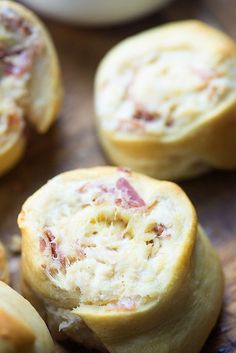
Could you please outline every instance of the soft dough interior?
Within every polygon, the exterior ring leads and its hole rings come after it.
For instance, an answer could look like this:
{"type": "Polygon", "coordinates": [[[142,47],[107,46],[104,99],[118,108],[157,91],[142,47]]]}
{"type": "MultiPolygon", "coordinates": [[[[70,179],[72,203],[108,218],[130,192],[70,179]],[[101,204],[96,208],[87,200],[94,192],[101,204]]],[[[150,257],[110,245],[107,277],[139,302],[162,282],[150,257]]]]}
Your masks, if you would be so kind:
{"type": "Polygon", "coordinates": [[[30,11],[17,3],[8,1],[0,1],[0,95],[1,99],[0,104],[0,174],[4,173],[16,163],[22,154],[26,143],[26,134],[24,134],[24,130],[26,119],[36,128],[38,132],[45,132],[54,120],[59,109],[62,95],[59,66],[55,50],[49,35],[40,20],[30,11]]]}
{"type": "Polygon", "coordinates": [[[30,209],[27,218],[32,234],[36,235],[41,255],[41,264],[47,275],[55,285],[68,291],[78,291],[78,304],[103,306],[108,310],[135,310],[139,304],[143,304],[156,299],[168,282],[171,273],[170,268],[174,264],[191,224],[191,217],[186,218],[184,214],[179,215],[177,199],[167,197],[160,188],[145,188],[145,180],[133,178],[132,173],[117,169],[117,171],[109,176],[89,177],[85,179],[73,177],[68,179],[61,177],[55,178],[47,184],[43,191],[38,193],[36,209],[30,209]],[[43,213],[37,211],[43,209],[43,213]],[[34,218],[34,222],[29,221],[34,218]]]}
{"type": "Polygon", "coordinates": [[[96,96],[95,102],[97,115],[102,128],[117,134],[122,133],[143,135],[144,134],[162,136],[174,134],[182,128],[186,128],[202,121],[211,113],[212,115],[226,104],[235,99],[236,60],[234,56],[227,56],[227,51],[221,48],[221,35],[209,27],[194,21],[188,21],[177,24],[172,24],[148,31],[124,41],[114,48],[104,59],[98,71],[96,82],[96,96]],[[211,43],[215,38],[219,39],[215,50],[211,43]],[[209,37],[205,40],[203,32],[204,28],[209,37]]]}
{"type": "Polygon", "coordinates": [[[44,52],[45,48],[40,36],[41,34],[37,25],[33,25],[33,23],[26,19],[14,9],[3,5],[4,6],[0,6],[0,18],[1,22],[0,31],[0,77],[1,75],[0,92],[1,99],[0,106],[1,109],[0,114],[0,126],[5,124],[5,129],[12,130],[17,126],[21,127],[22,123],[21,120],[24,114],[24,111],[29,103],[28,89],[32,75],[33,66],[36,56],[40,56],[44,52]]]}

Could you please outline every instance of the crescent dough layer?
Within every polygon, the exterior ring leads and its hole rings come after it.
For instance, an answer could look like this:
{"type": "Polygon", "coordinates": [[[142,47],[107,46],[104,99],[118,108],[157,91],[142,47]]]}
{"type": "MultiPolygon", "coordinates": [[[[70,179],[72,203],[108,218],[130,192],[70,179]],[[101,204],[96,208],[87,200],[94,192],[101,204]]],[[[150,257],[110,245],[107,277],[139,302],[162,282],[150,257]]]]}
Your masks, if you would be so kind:
{"type": "Polygon", "coordinates": [[[0,106],[0,175],[4,173],[12,167],[20,158],[25,148],[26,140],[24,134],[25,116],[34,125],[39,132],[45,132],[50,126],[55,119],[61,103],[61,85],[59,65],[55,50],[50,37],[44,26],[36,16],[21,5],[7,1],[0,1],[0,95],[1,99],[0,106]]]}
{"type": "Polygon", "coordinates": [[[0,241],[0,281],[2,281],[6,283],[9,283],[10,279],[9,272],[8,263],[7,265],[7,260],[6,251],[2,243],[0,241]]]}
{"type": "Polygon", "coordinates": [[[31,304],[15,291],[7,285],[0,281],[0,295],[1,299],[0,306],[0,353],[53,353],[54,351],[52,339],[45,324],[31,304]]]}
{"type": "Polygon", "coordinates": [[[145,32],[130,38],[120,43],[105,56],[97,71],[95,86],[95,107],[98,129],[102,145],[112,162],[129,166],[138,171],[143,172],[162,179],[177,179],[191,177],[212,168],[232,169],[236,167],[234,152],[236,148],[235,136],[236,132],[236,44],[226,35],[198,21],[185,21],[166,25],[145,32]]]}
{"type": "Polygon", "coordinates": [[[52,340],[46,326],[38,314],[29,302],[22,297],[5,283],[9,283],[10,281],[9,271],[7,263],[6,252],[4,246],[0,242],[0,299],[1,297],[0,306],[0,353],[52,353],[54,352],[52,340]]]}
{"type": "Polygon", "coordinates": [[[140,174],[136,174],[124,168],[98,167],[89,169],[77,170],[59,175],[50,181],[26,201],[19,216],[18,221],[23,237],[22,252],[22,272],[24,293],[38,309],[59,338],[69,337],[88,346],[107,350],[112,353],[198,353],[215,323],[221,306],[223,283],[221,269],[218,258],[206,237],[198,225],[195,210],[185,194],[178,186],[172,183],[155,180],[140,174]]]}

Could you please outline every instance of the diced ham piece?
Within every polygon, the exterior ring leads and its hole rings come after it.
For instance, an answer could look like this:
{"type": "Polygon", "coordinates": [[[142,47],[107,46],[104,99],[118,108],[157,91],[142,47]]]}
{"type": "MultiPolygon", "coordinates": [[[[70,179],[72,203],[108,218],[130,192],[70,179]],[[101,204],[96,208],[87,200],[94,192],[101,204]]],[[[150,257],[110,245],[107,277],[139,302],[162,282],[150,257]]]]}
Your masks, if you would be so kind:
{"type": "Polygon", "coordinates": [[[43,234],[44,238],[46,238],[47,239],[50,246],[52,256],[55,258],[57,258],[57,246],[55,242],[55,237],[49,229],[45,229],[43,234]]]}
{"type": "Polygon", "coordinates": [[[47,228],[46,228],[43,233],[39,240],[40,250],[42,252],[44,252],[47,248],[47,246],[50,250],[53,260],[58,260],[62,268],[65,268],[66,266],[66,260],[65,256],[61,253],[60,249],[57,244],[55,240],[56,239],[51,230],[47,228]]]}
{"type": "Polygon", "coordinates": [[[99,185],[99,190],[100,188],[101,192],[113,194],[114,195],[116,191],[114,187],[106,187],[108,186],[101,184],[103,185],[99,185]]]}
{"type": "Polygon", "coordinates": [[[150,112],[146,110],[143,108],[138,108],[133,116],[133,119],[139,120],[147,122],[151,122],[157,120],[160,116],[160,114],[158,113],[150,112]]]}
{"type": "MultiPolygon", "coordinates": [[[[143,207],[146,205],[143,199],[139,195],[135,189],[131,186],[127,179],[123,178],[119,178],[116,183],[116,187],[113,187],[102,184],[97,184],[94,193],[91,200],[96,206],[103,204],[106,200],[106,195],[110,195],[114,201],[115,205],[125,208],[138,208],[143,207]]],[[[79,189],[75,190],[82,193],[86,193],[90,184],[86,183],[88,184],[83,184],[79,189]]],[[[123,173],[130,174],[130,170],[125,168],[123,173]]]]}
{"type": "Polygon", "coordinates": [[[40,242],[40,252],[44,252],[46,249],[46,244],[47,246],[45,239],[42,237],[41,236],[39,240],[40,242]]]}
{"type": "Polygon", "coordinates": [[[32,28],[25,22],[23,18],[19,16],[16,12],[10,9],[2,9],[0,16],[0,21],[3,25],[7,27],[7,29],[12,31],[15,32],[19,32],[26,37],[32,34],[32,28]]]}
{"type": "Polygon", "coordinates": [[[59,261],[61,265],[61,267],[65,269],[66,267],[66,262],[67,264],[66,257],[65,256],[60,253],[59,252],[58,257],[59,261]]]}
{"type": "Polygon", "coordinates": [[[119,178],[117,181],[116,186],[119,191],[120,189],[121,195],[121,200],[119,197],[117,200],[118,204],[120,204],[125,208],[137,208],[146,206],[144,201],[135,190],[128,181],[127,179],[123,178],[119,178]]]}
{"type": "Polygon", "coordinates": [[[87,192],[90,186],[90,183],[88,182],[84,184],[78,188],[78,191],[82,193],[83,193],[87,192]]]}
{"type": "Polygon", "coordinates": [[[160,223],[159,225],[158,222],[154,228],[154,232],[156,233],[156,237],[162,237],[169,238],[171,235],[167,232],[167,228],[164,224],[160,223]]]}
{"type": "Polygon", "coordinates": [[[116,206],[120,207],[121,205],[122,207],[122,199],[121,198],[117,198],[115,201],[116,206]]]}
{"type": "Polygon", "coordinates": [[[14,56],[14,60],[12,60],[12,56],[5,58],[5,70],[4,70],[6,75],[12,75],[18,77],[19,77],[25,73],[30,71],[32,67],[33,61],[33,51],[29,50],[23,50],[21,53],[16,56],[14,56]]]}
{"type": "Polygon", "coordinates": [[[0,58],[1,60],[6,58],[21,54],[25,49],[23,48],[13,49],[9,50],[11,49],[6,49],[2,47],[0,49],[0,58]]]}

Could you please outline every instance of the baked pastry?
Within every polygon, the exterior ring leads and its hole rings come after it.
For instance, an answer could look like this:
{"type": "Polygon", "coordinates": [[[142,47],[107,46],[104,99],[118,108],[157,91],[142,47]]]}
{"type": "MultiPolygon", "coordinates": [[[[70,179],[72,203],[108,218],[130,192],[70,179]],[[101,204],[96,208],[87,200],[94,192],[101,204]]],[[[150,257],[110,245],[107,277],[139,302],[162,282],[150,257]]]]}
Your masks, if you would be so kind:
{"type": "Polygon", "coordinates": [[[59,338],[70,337],[88,347],[103,350],[107,349],[111,353],[198,353],[216,321],[221,307],[223,284],[221,268],[218,258],[209,241],[199,226],[194,208],[182,190],[173,183],[155,180],[140,174],[135,174],[124,168],[98,167],[72,171],[60,175],[51,180],[26,201],[18,218],[18,223],[22,233],[22,264],[23,292],[38,308],[52,330],[59,338]]]}
{"type": "Polygon", "coordinates": [[[54,347],[52,339],[46,325],[31,304],[19,294],[10,287],[1,281],[0,282],[0,299],[1,297],[0,306],[0,353],[54,353],[54,347]]]}
{"type": "Polygon", "coordinates": [[[0,104],[0,175],[12,167],[20,158],[25,148],[26,140],[24,134],[25,118],[34,125],[38,132],[42,133],[46,132],[55,119],[61,104],[62,92],[59,66],[57,57],[54,46],[48,33],[44,26],[36,16],[23,6],[11,1],[0,1],[0,95],[1,99],[0,104]]]}
{"type": "Polygon", "coordinates": [[[130,38],[120,43],[105,56],[97,71],[95,87],[95,108],[98,130],[101,142],[110,160],[115,164],[128,166],[138,171],[162,179],[168,179],[172,180],[192,177],[213,168],[232,169],[236,167],[236,160],[235,155],[236,143],[236,45],[234,41],[221,32],[199,21],[185,21],[165,25],[145,32],[130,38]]]}
{"type": "Polygon", "coordinates": [[[9,271],[7,263],[6,252],[4,246],[0,242],[0,299],[1,297],[0,306],[0,353],[54,353],[53,342],[49,332],[45,324],[31,304],[14,290],[7,285],[10,281],[9,271]]]}
{"type": "Polygon", "coordinates": [[[5,283],[9,283],[10,279],[9,272],[9,270],[7,262],[7,258],[6,251],[2,243],[0,241],[0,281],[4,281],[5,283]]]}

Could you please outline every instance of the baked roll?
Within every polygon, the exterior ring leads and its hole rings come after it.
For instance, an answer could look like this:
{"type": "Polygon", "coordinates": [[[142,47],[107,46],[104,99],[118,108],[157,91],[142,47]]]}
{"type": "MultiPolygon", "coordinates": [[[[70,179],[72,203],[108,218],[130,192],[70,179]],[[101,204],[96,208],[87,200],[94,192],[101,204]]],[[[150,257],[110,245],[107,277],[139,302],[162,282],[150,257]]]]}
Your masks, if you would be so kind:
{"type": "Polygon", "coordinates": [[[0,175],[10,169],[20,158],[25,148],[26,140],[24,133],[25,117],[35,127],[38,132],[42,133],[46,132],[55,119],[60,107],[62,94],[59,64],[53,43],[45,27],[35,15],[23,6],[9,1],[0,1],[0,95],[1,99],[0,104],[0,175]]]}
{"type": "Polygon", "coordinates": [[[215,324],[221,307],[223,286],[221,267],[218,258],[209,241],[199,226],[194,208],[182,190],[173,183],[155,180],[140,174],[135,174],[125,168],[99,167],[72,171],[56,176],[26,201],[18,218],[18,223],[22,233],[22,264],[23,292],[38,308],[57,338],[69,337],[89,348],[95,348],[113,353],[198,353],[215,324]]]}
{"type": "Polygon", "coordinates": [[[0,306],[0,353],[54,353],[54,347],[52,339],[46,325],[31,304],[19,294],[0,280],[0,299],[1,297],[0,306]]]}
{"type": "Polygon", "coordinates": [[[8,266],[7,261],[7,257],[5,248],[1,242],[0,243],[0,281],[4,281],[5,283],[9,283],[10,281],[9,269],[8,266]]]}
{"type": "Polygon", "coordinates": [[[54,353],[54,347],[52,339],[46,325],[31,304],[13,289],[6,284],[10,282],[9,269],[7,263],[6,251],[1,242],[0,245],[0,324],[0,353],[54,353]]]}
{"type": "Polygon", "coordinates": [[[193,177],[213,168],[226,169],[232,169],[236,167],[236,160],[235,155],[236,143],[236,45],[234,41],[218,30],[198,21],[185,21],[165,25],[134,36],[120,43],[105,56],[97,71],[95,86],[95,108],[98,130],[101,142],[110,160],[115,164],[127,165],[135,170],[162,179],[172,180],[193,177]]]}

